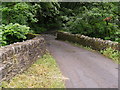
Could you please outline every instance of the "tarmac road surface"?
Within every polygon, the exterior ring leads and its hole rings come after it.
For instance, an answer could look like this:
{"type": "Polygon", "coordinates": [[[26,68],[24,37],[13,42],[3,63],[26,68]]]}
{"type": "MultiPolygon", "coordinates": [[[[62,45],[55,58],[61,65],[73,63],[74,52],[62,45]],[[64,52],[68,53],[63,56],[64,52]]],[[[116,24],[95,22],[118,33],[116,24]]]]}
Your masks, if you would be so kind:
{"type": "Polygon", "coordinates": [[[56,60],[57,63],[63,75],[66,77],[65,82],[66,88],[118,88],[118,64],[115,64],[112,60],[107,58],[100,54],[99,53],[90,51],[73,45],[69,43],[63,41],[55,40],[55,36],[48,35],[44,35],[44,36],[46,40],[48,49],[56,60]]]}

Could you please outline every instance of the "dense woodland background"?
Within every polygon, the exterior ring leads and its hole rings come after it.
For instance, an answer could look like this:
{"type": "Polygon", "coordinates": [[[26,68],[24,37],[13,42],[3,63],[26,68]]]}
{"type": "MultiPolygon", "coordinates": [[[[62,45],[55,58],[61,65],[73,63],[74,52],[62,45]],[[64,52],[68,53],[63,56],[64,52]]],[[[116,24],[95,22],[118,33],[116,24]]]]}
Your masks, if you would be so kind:
{"type": "Polygon", "coordinates": [[[47,31],[56,30],[60,30],[70,32],[74,34],[79,34],[88,35],[86,36],[101,38],[106,40],[110,40],[118,42],[120,42],[120,12],[119,7],[120,9],[120,3],[118,2],[92,2],[71,2],[73,3],[67,2],[36,2],[16,2],[4,3],[4,1],[0,7],[0,11],[2,11],[2,24],[0,27],[0,38],[1,46],[7,45],[15,42],[22,41],[27,39],[27,34],[30,33],[42,33],[47,31]]]}

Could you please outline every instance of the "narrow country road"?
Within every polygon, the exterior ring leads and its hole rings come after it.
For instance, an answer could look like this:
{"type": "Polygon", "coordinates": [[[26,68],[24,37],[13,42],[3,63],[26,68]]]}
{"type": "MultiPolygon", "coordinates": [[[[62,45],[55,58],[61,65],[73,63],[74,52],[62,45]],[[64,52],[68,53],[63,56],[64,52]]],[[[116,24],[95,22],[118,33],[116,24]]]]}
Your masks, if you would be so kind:
{"type": "Polygon", "coordinates": [[[55,40],[55,37],[50,35],[44,35],[45,38],[47,43],[48,48],[51,53],[56,60],[60,69],[62,73],[66,78],[65,80],[66,88],[118,88],[118,65],[113,62],[112,60],[107,58],[96,52],[92,52],[79,47],[73,45],[69,43],[63,41],[55,40]]]}

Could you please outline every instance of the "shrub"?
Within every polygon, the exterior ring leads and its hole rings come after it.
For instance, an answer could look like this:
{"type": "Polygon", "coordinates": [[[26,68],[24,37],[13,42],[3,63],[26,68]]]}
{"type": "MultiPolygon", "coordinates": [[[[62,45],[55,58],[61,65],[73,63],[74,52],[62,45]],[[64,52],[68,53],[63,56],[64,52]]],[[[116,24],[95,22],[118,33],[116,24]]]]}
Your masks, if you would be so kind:
{"type": "Polygon", "coordinates": [[[35,25],[32,24],[30,25],[32,29],[34,32],[34,33],[39,34],[44,32],[48,30],[44,27],[47,27],[43,24],[33,24],[35,25]]]}
{"type": "Polygon", "coordinates": [[[97,7],[91,7],[91,9],[87,8],[88,7],[83,7],[83,10],[79,12],[81,13],[76,14],[76,16],[72,16],[70,17],[65,25],[64,30],[69,32],[73,34],[81,34],[92,37],[101,38],[105,40],[108,40],[120,42],[120,31],[119,24],[117,24],[118,16],[113,13],[111,12],[113,11],[108,12],[107,8],[106,11],[103,9],[101,9],[97,7]],[[108,23],[103,20],[104,19],[107,17],[111,17],[110,16],[114,17],[112,19],[108,21],[108,23]]]}
{"type": "Polygon", "coordinates": [[[2,35],[3,33],[2,26],[0,24],[0,46],[2,46],[6,45],[6,41],[3,41],[2,35]]]}
{"type": "Polygon", "coordinates": [[[43,27],[39,27],[40,33],[47,31],[47,29],[43,27]]]}
{"type": "Polygon", "coordinates": [[[28,35],[26,34],[30,32],[29,28],[30,30],[30,28],[24,25],[22,25],[15,23],[16,24],[11,23],[7,25],[2,25],[0,28],[1,28],[3,32],[2,35],[2,41],[5,41],[7,43],[5,44],[10,44],[15,42],[19,42],[27,39],[26,35],[28,35]]]}
{"type": "Polygon", "coordinates": [[[37,26],[37,27],[34,28],[34,32],[38,34],[44,32],[48,30],[46,28],[37,26]]]}

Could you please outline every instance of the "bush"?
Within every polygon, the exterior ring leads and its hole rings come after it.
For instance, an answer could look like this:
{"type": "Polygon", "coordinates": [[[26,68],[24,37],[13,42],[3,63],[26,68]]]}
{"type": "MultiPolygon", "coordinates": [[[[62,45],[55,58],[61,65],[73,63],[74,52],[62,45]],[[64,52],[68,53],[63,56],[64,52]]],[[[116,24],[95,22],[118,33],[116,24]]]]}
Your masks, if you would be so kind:
{"type": "MultiPolygon", "coordinates": [[[[90,9],[86,7],[80,7],[84,9],[77,14],[75,15],[77,16],[72,16],[70,17],[65,25],[65,26],[64,30],[69,32],[73,34],[81,34],[92,37],[101,38],[105,40],[108,40],[120,42],[120,29],[118,23],[117,25],[118,16],[111,11],[109,13],[107,9],[105,10],[106,9],[101,9],[97,7],[91,7],[91,9],[90,9]],[[107,22],[103,20],[107,17],[109,17],[112,16],[111,20],[107,21],[107,22]]],[[[110,6],[112,5],[111,3],[110,6]]],[[[109,4],[108,5],[109,7],[109,4]]]]}
{"type": "Polygon", "coordinates": [[[29,28],[30,30],[30,28],[24,25],[22,25],[15,23],[16,24],[11,23],[7,25],[2,25],[0,28],[0,30],[1,28],[3,33],[2,34],[2,41],[6,42],[6,44],[9,44],[22,41],[27,39],[26,35],[28,35],[26,34],[30,32],[29,28]]]}
{"type": "Polygon", "coordinates": [[[44,32],[48,30],[44,27],[47,27],[43,24],[33,24],[35,25],[31,24],[30,25],[34,33],[39,34],[44,32]]]}
{"type": "Polygon", "coordinates": [[[48,30],[46,28],[37,26],[37,27],[34,28],[34,32],[38,34],[42,33],[48,30]]]}

